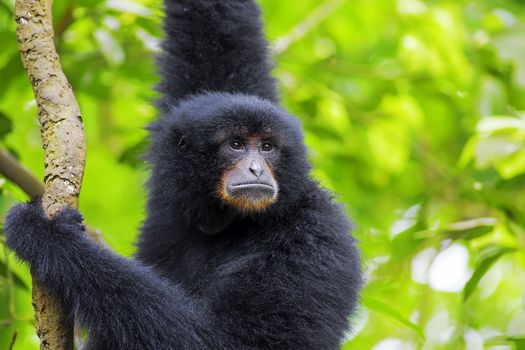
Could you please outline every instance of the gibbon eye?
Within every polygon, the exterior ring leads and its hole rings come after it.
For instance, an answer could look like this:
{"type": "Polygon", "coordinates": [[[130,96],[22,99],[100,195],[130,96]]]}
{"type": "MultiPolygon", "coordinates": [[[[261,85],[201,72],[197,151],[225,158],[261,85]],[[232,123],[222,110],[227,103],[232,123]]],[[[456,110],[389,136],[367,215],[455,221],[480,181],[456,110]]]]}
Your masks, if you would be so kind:
{"type": "Polygon", "coordinates": [[[268,152],[272,151],[274,147],[271,143],[266,142],[264,143],[263,143],[261,148],[263,152],[268,152]]]}
{"type": "Polygon", "coordinates": [[[244,149],[244,147],[243,143],[237,140],[230,142],[230,148],[234,150],[240,150],[244,149]]]}

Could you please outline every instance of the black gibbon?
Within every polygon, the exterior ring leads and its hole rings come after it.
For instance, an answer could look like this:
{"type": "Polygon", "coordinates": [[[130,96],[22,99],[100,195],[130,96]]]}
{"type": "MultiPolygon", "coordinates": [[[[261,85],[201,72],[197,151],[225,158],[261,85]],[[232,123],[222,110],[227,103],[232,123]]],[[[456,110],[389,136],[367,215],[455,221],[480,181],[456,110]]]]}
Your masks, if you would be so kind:
{"type": "Polygon", "coordinates": [[[150,126],[151,144],[147,157],[151,165],[147,211],[135,259],[125,259],[98,245],[85,234],[81,216],[75,209],[66,209],[53,219],[46,218],[38,201],[15,206],[6,217],[5,229],[8,246],[29,264],[34,277],[60,301],[79,325],[89,331],[88,349],[196,349],[316,349],[323,350],[338,349],[348,326],[348,319],[355,308],[362,283],[359,253],[349,232],[351,225],[330,194],[310,178],[310,170],[299,121],[280,107],[275,81],[270,74],[272,66],[262,28],[259,8],[253,0],[166,0],[165,36],[160,63],[161,81],[158,120],[150,126]]]}

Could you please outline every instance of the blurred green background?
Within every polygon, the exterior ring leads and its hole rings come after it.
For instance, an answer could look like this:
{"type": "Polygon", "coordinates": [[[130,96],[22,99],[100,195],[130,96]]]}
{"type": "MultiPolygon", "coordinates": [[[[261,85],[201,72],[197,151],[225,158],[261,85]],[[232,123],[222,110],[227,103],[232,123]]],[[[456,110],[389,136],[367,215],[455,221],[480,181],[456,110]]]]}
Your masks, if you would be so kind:
{"type": "MultiPolygon", "coordinates": [[[[302,120],[316,177],[326,187],[335,191],[356,223],[355,235],[360,241],[368,283],[362,296],[362,307],[342,349],[402,350],[407,349],[525,349],[525,0],[503,0],[331,0],[325,3],[315,0],[262,0],[267,34],[277,50],[275,73],[281,84],[284,105],[302,120]],[[292,35],[300,22],[313,25],[302,38],[292,35]]],[[[88,224],[101,230],[105,239],[118,253],[133,254],[133,243],[144,216],[144,182],[148,171],[139,157],[145,146],[145,124],[155,118],[153,87],[157,80],[153,58],[157,52],[162,11],[159,0],[56,0],[54,11],[56,42],[65,71],[76,92],[83,113],[88,143],[88,159],[80,205],[88,224]]],[[[17,51],[12,0],[0,0],[0,146],[10,151],[39,179],[43,174],[43,156],[33,95],[17,51]]],[[[14,350],[37,349],[30,298],[30,277],[27,270],[0,242],[0,349],[8,349],[14,332],[18,332],[14,350]]],[[[26,194],[0,176],[0,218],[14,202],[27,200],[26,194]]]]}

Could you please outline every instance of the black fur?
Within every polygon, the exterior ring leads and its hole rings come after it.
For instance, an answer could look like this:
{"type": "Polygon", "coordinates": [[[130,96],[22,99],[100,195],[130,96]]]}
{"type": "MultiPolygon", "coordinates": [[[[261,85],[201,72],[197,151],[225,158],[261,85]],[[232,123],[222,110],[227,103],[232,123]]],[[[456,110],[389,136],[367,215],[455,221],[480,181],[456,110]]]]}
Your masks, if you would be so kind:
{"type": "Polygon", "coordinates": [[[355,307],[362,282],[359,255],[349,232],[351,225],[329,194],[309,178],[309,167],[298,121],[277,105],[277,96],[260,24],[258,6],[250,0],[167,0],[165,53],[161,59],[161,117],[150,127],[152,143],[148,156],[152,169],[149,187],[148,214],[139,240],[136,260],[125,259],[99,246],[86,236],[79,212],[68,208],[51,220],[46,219],[38,202],[15,206],[6,217],[7,244],[30,265],[34,277],[61,301],[80,325],[88,329],[91,349],[337,349],[347,328],[348,318],[355,307]],[[242,132],[271,134],[280,153],[273,172],[279,186],[278,201],[261,213],[245,214],[223,204],[215,192],[220,176],[229,163],[219,152],[221,141],[242,132]],[[228,217],[226,228],[217,235],[207,235],[199,230],[199,224],[215,222],[228,217]]]}
{"type": "Polygon", "coordinates": [[[166,38],[163,44],[163,53],[160,58],[160,72],[163,79],[158,89],[164,94],[160,101],[160,107],[164,109],[186,97],[206,91],[217,91],[255,95],[278,103],[278,95],[275,82],[270,73],[272,65],[267,54],[267,43],[262,33],[259,8],[254,0],[165,0],[166,10],[165,26],[166,38]]]}

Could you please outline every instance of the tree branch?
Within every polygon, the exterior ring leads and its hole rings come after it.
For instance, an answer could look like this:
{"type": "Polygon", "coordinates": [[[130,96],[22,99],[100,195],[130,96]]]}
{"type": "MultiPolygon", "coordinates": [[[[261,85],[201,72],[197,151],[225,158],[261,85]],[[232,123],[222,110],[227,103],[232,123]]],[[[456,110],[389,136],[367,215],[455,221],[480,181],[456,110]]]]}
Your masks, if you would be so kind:
{"type": "MultiPolygon", "coordinates": [[[[44,192],[44,185],[28,170],[21,164],[7,151],[0,148],[0,173],[11,182],[15,184],[31,198],[41,197],[44,192]]],[[[101,230],[90,226],[86,225],[86,230],[90,236],[96,240],[101,245],[107,246],[102,237],[101,230]]]]}
{"type": "Polygon", "coordinates": [[[15,341],[16,343],[17,336],[17,332],[15,331],[12,336],[12,337],[9,348],[8,349],[8,350],[12,350],[14,347],[15,341]]]}
{"type": "Polygon", "coordinates": [[[26,193],[29,197],[33,198],[43,196],[44,188],[43,184],[15,159],[11,154],[0,148],[0,173],[4,175],[7,179],[15,184],[26,193]]]}
{"type": "MultiPolygon", "coordinates": [[[[52,24],[52,0],[17,0],[15,4],[15,13],[17,24],[17,37],[22,60],[31,82],[37,102],[43,144],[45,151],[45,189],[42,199],[43,208],[48,216],[53,216],[65,206],[78,207],[78,201],[85,162],[85,142],[82,121],[78,104],[71,88],[61,68],[60,61],[53,42],[54,36],[52,24]]],[[[41,341],[41,349],[60,350],[73,350],[73,328],[71,322],[67,320],[60,306],[49,293],[38,285],[38,281],[34,281],[33,296],[33,304],[35,309],[36,329],[41,341]]]]}
{"type": "Polygon", "coordinates": [[[276,40],[273,46],[273,52],[274,56],[278,56],[282,54],[294,44],[310,33],[313,29],[331,15],[341,6],[347,1],[345,0],[329,0],[324,2],[316,8],[302,21],[297,25],[287,34],[276,40]]]}

